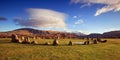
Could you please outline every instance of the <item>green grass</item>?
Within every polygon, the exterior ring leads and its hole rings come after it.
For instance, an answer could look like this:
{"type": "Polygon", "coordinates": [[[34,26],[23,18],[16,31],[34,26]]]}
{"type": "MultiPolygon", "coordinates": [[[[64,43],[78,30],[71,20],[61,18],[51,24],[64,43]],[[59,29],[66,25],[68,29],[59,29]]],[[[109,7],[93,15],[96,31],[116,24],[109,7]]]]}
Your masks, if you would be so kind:
{"type": "Polygon", "coordinates": [[[67,45],[70,40],[75,41],[83,41],[85,40],[73,39],[61,39],[59,40],[59,44],[58,46],[46,45],[41,45],[44,44],[46,42],[50,42],[52,45],[52,41],[54,40],[46,39],[41,39],[37,40],[39,44],[42,44],[40,45],[26,44],[12,43],[10,42],[10,38],[0,38],[0,60],[119,60],[120,56],[120,39],[106,39],[109,41],[106,43],[91,44],[89,45],[77,45],[69,46],[67,45]]]}

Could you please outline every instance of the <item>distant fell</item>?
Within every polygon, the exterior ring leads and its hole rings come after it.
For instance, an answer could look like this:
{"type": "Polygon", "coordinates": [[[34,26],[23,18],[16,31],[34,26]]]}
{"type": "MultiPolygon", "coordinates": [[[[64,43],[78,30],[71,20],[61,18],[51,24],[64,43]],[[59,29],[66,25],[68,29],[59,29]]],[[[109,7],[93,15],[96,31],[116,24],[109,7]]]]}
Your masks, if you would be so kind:
{"type": "Polygon", "coordinates": [[[30,28],[19,28],[21,29],[17,29],[12,31],[4,32],[0,32],[0,36],[1,38],[4,37],[11,37],[12,34],[22,35],[26,36],[30,36],[31,37],[36,36],[42,38],[47,38],[48,39],[56,37],[54,36],[59,36],[61,38],[79,38],[77,37],[85,35],[82,33],[77,34],[77,33],[61,32],[59,31],[45,30],[41,30],[30,28]]]}
{"type": "Polygon", "coordinates": [[[32,37],[36,36],[41,38],[50,39],[56,37],[54,36],[58,36],[63,39],[66,38],[81,38],[90,37],[97,38],[95,37],[108,38],[120,38],[120,30],[115,31],[105,32],[102,34],[96,33],[92,33],[88,35],[86,35],[80,32],[72,32],[74,33],[66,32],[57,31],[49,30],[41,30],[30,28],[19,28],[21,29],[17,29],[10,31],[4,32],[0,32],[0,38],[4,38],[11,37],[12,34],[15,34],[23,36],[28,36],[32,37]]]}

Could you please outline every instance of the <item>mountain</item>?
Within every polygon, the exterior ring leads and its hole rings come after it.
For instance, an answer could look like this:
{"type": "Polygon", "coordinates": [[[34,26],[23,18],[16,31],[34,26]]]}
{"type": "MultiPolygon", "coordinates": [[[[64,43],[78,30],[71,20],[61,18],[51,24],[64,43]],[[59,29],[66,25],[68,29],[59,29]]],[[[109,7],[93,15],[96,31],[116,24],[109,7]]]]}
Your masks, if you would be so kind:
{"type": "Polygon", "coordinates": [[[11,37],[12,34],[16,34],[22,36],[28,36],[32,37],[36,36],[37,37],[44,38],[48,39],[53,38],[56,36],[60,36],[59,37],[64,39],[65,38],[76,38],[85,34],[80,33],[78,34],[74,33],[62,32],[49,30],[40,30],[29,28],[20,28],[22,29],[17,29],[12,31],[4,32],[0,32],[0,37],[3,38],[7,37],[11,37]]]}
{"type": "Polygon", "coordinates": [[[120,30],[116,31],[112,31],[103,33],[102,37],[107,38],[120,38],[120,30]]]}
{"type": "Polygon", "coordinates": [[[81,36],[86,36],[86,34],[79,32],[74,32],[76,35],[81,36]]]}
{"type": "Polygon", "coordinates": [[[120,38],[120,31],[111,31],[109,32],[104,32],[103,34],[95,33],[90,34],[84,37],[91,37],[95,38],[99,37],[104,38],[120,38]]]}
{"type": "Polygon", "coordinates": [[[102,34],[96,33],[92,33],[86,36],[87,37],[93,38],[100,37],[102,36],[102,34]]]}
{"type": "Polygon", "coordinates": [[[21,29],[17,29],[12,31],[2,32],[0,32],[0,38],[6,38],[11,37],[12,34],[16,34],[22,36],[36,37],[39,37],[45,39],[43,38],[48,39],[50,39],[55,37],[56,36],[60,36],[58,37],[63,39],[66,38],[81,38],[88,37],[92,37],[97,38],[95,37],[108,38],[120,38],[120,29],[119,31],[115,31],[105,32],[102,34],[97,33],[93,33],[88,35],[86,35],[80,32],[72,32],[74,33],[64,32],[57,31],[47,30],[41,30],[29,28],[19,28],[21,29]]]}

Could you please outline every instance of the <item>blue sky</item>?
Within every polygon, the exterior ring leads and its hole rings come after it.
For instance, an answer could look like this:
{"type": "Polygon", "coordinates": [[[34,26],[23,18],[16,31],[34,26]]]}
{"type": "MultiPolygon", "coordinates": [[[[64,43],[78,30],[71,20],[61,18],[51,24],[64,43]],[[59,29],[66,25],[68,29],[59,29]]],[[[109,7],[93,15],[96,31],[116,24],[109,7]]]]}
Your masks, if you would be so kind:
{"type": "Polygon", "coordinates": [[[27,28],[32,28],[46,30],[51,30],[66,31],[70,32],[73,31],[80,32],[88,34],[89,33],[102,33],[107,31],[118,30],[120,29],[120,23],[119,25],[120,19],[120,1],[118,0],[113,0],[109,1],[105,0],[93,0],[95,1],[89,0],[0,0],[0,32],[13,30],[15,29],[28,27],[27,28]],[[7,20],[2,19],[2,18],[6,18],[7,20]],[[18,21],[15,21],[16,20],[18,21]]]}

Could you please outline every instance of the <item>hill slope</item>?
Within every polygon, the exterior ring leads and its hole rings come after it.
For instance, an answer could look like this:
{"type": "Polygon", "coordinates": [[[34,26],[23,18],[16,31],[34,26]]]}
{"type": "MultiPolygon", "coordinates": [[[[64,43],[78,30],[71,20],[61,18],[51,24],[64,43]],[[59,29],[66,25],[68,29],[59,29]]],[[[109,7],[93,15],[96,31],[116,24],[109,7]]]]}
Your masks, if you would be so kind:
{"type": "Polygon", "coordinates": [[[120,31],[112,31],[108,32],[103,33],[102,37],[103,35],[103,37],[112,38],[120,38],[120,31]]]}
{"type": "Polygon", "coordinates": [[[9,37],[13,34],[21,35],[30,36],[32,37],[35,36],[42,38],[49,38],[47,39],[51,38],[55,38],[53,37],[58,36],[61,38],[75,38],[80,36],[84,36],[83,35],[82,33],[78,35],[79,34],[74,33],[62,32],[49,30],[40,30],[29,28],[20,28],[22,29],[17,29],[12,31],[4,32],[0,32],[0,37],[9,37]]]}
{"type": "Polygon", "coordinates": [[[108,38],[120,38],[120,31],[111,31],[109,32],[104,32],[103,34],[95,33],[90,34],[85,37],[95,37],[108,38]]]}
{"type": "Polygon", "coordinates": [[[12,31],[4,32],[0,32],[0,38],[9,37],[11,37],[12,34],[14,34],[28,36],[32,37],[35,36],[42,38],[47,38],[48,39],[56,37],[54,36],[59,36],[61,38],[77,38],[90,37],[96,37],[109,38],[120,38],[120,31],[114,31],[106,32],[102,34],[96,33],[94,33],[87,35],[84,34],[79,32],[72,33],[64,32],[55,31],[49,30],[40,30],[29,28],[20,28],[22,29],[17,29],[12,31]]]}

